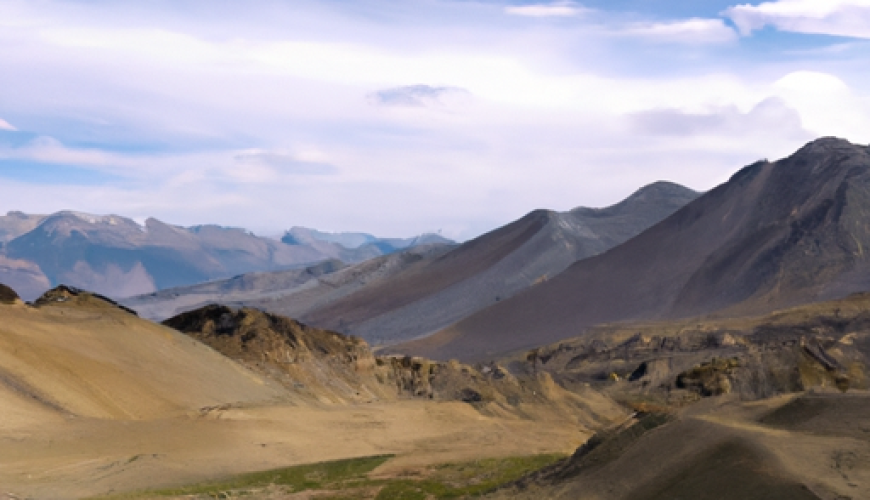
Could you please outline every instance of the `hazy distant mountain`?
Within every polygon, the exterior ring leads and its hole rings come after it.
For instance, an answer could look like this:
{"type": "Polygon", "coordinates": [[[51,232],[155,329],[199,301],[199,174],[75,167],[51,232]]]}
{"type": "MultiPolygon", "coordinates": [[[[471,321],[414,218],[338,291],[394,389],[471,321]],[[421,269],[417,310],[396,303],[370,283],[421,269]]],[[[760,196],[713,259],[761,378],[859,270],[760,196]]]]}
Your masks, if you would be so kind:
{"type": "Polygon", "coordinates": [[[11,211],[5,216],[0,216],[0,249],[7,242],[36,228],[46,217],[45,215],[31,215],[16,211],[11,211]]]}
{"type": "Polygon", "coordinates": [[[451,244],[456,243],[437,234],[429,233],[410,238],[379,238],[367,233],[348,232],[336,233],[330,233],[297,226],[286,232],[280,241],[289,245],[307,245],[329,254],[336,258],[346,262],[359,262],[382,255],[386,255],[415,246],[431,244],[451,244]]]}
{"type": "Polygon", "coordinates": [[[247,306],[280,313],[292,317],[299,317],[310,311],[323,307],[363,288],[388,280],[410,268],[421,266],[449,251],[455,245],[432,244],[416,246],[399,252],[377,257],[349,266],[337,260],[330,260],[308,267],[281,271],[248,273],[231,278],[182,287],[172,288],[149,294],[127,298],[122,301],[125,305],[134,309],[142,316],[160,321],[186,311],[214,303],[238,307],[247,306]]]}
{"type": "Polygon", "coordinates": [[[637,319],[686,317],[716,311],[727,313],[759,313],[791,305],[838,297],[870,288],[870,263],[864,254],[870,244],[870,148],[827,137],[810,143],[788,158],[773,163],[762,161],[744,168],[724,184],[707,193],[644,233],[597,257],[577,262],[556,278],[469,317],[427,339],[403,346],[405,350],[438,358],[458,357],[468,359],[553,342],[576,335],[584,328],[598,323],[637,319]]]}
{"type": "Polygon", "coordinates": [[[294,245],[299,245],[310,244],[316,241],[320,241],[336,243],[350,249],[357,248],[368,243],[374,242],[377,238],[371,234],[354,232],[345,232],[335,233],[323,232],[313,229],[295,226],[286,232],[281,241],[287,244],[294,245]]]}
{"type": "Polygon", "coordinates": [[[170,225],[151,218],[141,225],[130,219],[114,215],[100,216],[64,210],[48,216],[31,216],[15,211],[0,219],[0,280],[13,286],[26,299],[32,299],[50,287],[61,283],[91,290],[114,297],[124,297],[257,271],[270,271],[302,266],[337,258],[350,262],[356,262],[377,253],[370,250],[348,249],[336,243],[321,242],[317,245],[289,245],[273,239],[259,237],[243,229],[204,225],[188,228],[170,225]]]}

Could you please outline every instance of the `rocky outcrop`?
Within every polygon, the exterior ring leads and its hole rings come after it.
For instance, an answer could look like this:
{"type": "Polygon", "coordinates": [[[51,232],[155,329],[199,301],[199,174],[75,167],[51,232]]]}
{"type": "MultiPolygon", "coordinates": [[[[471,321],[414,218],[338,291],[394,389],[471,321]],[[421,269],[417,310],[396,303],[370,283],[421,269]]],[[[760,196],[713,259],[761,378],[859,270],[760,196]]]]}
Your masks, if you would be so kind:
{"type": "Polygon", "coordinates": [[[17,293],[11,288],[3,284],[0,284],[0,303],[5,304],[12,304],[20,299],[17,293]]]}
{"type": "Polygon", "coordinates": [[[33,302],[33,306],[38,307],[48,306],[55,303],[62,303],[69,302],[84,305],[93,305],[113,307],[124,311],[133,315],[138,315],[135,311],[122,305],[111,299],[102,295],[90,292],[74,287],[61,285],[46,292],[33,302]]]}
{"type": "Polygon", "coordinates": [[[414,398],[467,402],[484,413],[502,414],[509,413],[522,417],[542,411],[561,414],[577,420],[579,424],[592,427],[624,415],[624,411],[612,401],[589,389],[575,394],[559,387],[548,373],[513,376],[505,367],[495,364],[472,366],[453,361],[437,362],[423,358],[406,356],[375,356],[362,339],[308,326],[292,319],[249,308],[236,309],[220,305],[211,305],[167,319],[164,324],[200,341],[257,372],[280,382],[294,394],[304,400],[336,404],[414,398]]]}
{"type": "Polygon", "coordinates": [[[733,393],[744,399],[757,399],[819,387],[831,387],[842,391],[868,388],[866,369],[870,364],[870,294],[856,294],[846,299],[800,307],[759,318],[724,320],[706,320],[626,326],[603,326],[592,330],[585,336],[533,351],[526,356],[512,359],[508,365],[514,372],[544,371],[552,374],[556,381],[570,388],[586,384],[629,399],[651,398],[665,405],[682,404],[699,398],[733,393]]]}

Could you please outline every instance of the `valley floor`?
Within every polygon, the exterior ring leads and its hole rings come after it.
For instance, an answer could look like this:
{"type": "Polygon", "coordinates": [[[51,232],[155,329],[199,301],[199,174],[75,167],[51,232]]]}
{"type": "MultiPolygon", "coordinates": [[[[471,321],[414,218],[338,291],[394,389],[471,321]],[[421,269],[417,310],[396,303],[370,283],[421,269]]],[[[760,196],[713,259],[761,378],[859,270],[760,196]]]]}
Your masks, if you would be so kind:
{"type": "Polygon", "coordinates": [[[240,473],[343,458],[388,454],[398,455],[385,466],[387,471],[484,458],[571,452],[589,436],[569,420],[536,421],[507,417],[486,417],[464,402],[403,401],[342,406],[305,407],[284,405],[213,409],[181,417],[127,422],[76,417],[59,423],[0,430],[0,498],[75,498],[189,484],[240,473]]]}
{"type": "MultiPolygon", "coordinates": [[[[362,468],[356,476],[361,486],[331,491],[328,482],[304,493],[260,483],[247,498],[289,499],[346,497],[375,498],[387,488],[410,488],[416,498],[438,498],[416,490],[413,483],[434,474],[449,483],[457,477],[467,485],[502,473],[505,466],[534,468],[556,458],[531,456],[550,453],[568,454],[589,437],[569,421],[484,416],[468,403],[405,401],[329,407],[267,406],[211,409],[183,417],[140,421],[112,421],[78,418],[50,427],[5,430],[0,438],[0,498],[76,498],[129,492],[189,485],[245,473],[344,458],[382,456],[350,463],[362,468]],[[501,461],[477,462],[480,458],[530,457],[519,462],[501,461]]],[[[831,392],[796,394],[747,403],[728,396],[706,399],[681,410],[673,420],[614,447],[606,442],[561,470],[552,484],[545,475],[491,495],[495,498],[663,499],[688,494],[690,498],[745,498],[870,499],[870,426],[865,418],[870,410],[870,393],[861,391],[842,394],[831,392]],[[740,493],[741,484],[753,490],[740,493]]],[[[169,494],[168,498],[211,498],[207,496],[169,494]]]]}

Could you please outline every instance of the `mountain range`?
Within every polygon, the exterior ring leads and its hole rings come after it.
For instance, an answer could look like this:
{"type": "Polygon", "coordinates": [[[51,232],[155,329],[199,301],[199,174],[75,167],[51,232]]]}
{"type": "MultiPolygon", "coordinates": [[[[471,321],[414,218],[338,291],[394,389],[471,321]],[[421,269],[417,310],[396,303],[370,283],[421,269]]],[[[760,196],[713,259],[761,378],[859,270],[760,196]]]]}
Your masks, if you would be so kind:
{"type": "Polygon", "coordinates": [[[428,338],[396,348],[436,358],[480,359],[577,335],[586,328],[599,323],[634,320],[680,318],[707,314],[734,315],[764,312],[803,303],[840,297],[870,288],[870,263],[864,250],[870,246],[870,149],[840,139],[824,138],[808,144],[789,157],[775,162],[761,161],[741,169],[729,181],[704,194],[640,235],[598,256],[576,262],[555,278],[466,318],[428,338]]]}
{"type": "MultiPolygon", "coordinates": [[[[329,240],[329,233],[312,232],[306,242],[289,244],[272,239],[257,236],[243,229],[208,225],[189,227],[174,226],[149,217],[142,225],[130,219],[114,215],[100,216],[70,211],[64,211],[49,215],[29,215],[13,211],[0,220],[0,280],[13,286],[27,300],[33,299],[51,286],[63,284],[84,288],[115,297],[124,297],[256,271],[276,270],[308,265],[331,259],[340,259],[345,262],[356,262],[394,251],[400,246],[393,239],[384,240],[368,235],[373,241],[358,248],[348,248],[329,240]]],[[[448,244],[453,243],[437,235],[425,235],[407,241],[407,246],[419,241],[448,244]]]]}
{"type": "MultiPolygon", "coordinates": [[[[320,266],[305,271],[253,275],[131,298],[123,303],[150,317],[160,320],[189,308],[212,302],[255,307],[296,318],[319,327],[360,336],[376,344],[393,343],[431,333],[477,311],[554,277],[575,261],[595,255],[623,242],[663,219],[699,195],[695,191],[672,183],[658,182],[642,188],[621,202],[609,207],[598,209],[581,207],[565,212],[537,210],[514,222],[453,248],[423,246],[342,269],[332,266],[327,270],[320,266]]],[[[301,232],[290,230],[302,242],[301,232]]]]}
{"type": "MultiPolygon", "coordinates": [[[[701,195],[666,182],[647,186],[613,208],[536,212],[460,246],[425,243],[351,265],[335,259],[297,268],[247,274],[136,297],[141,312],[190,308],[157,324],[104,295],[62,285],[25,304],[13,288],[0,283],[0,499],[169,498],[428,498],[669,500],[673,498],[811,500],[870,498],[870,375],[870,269],[863,249],[870,243],[870,148],[827,137],[806,145],[787,159],[749,165],[723,184],[701,195]],[[239,304],[195,304],[211,298],[307,310],[308,318],[358,331],[375,324],[384,332],[404,321],[407,331],[471,311],[436,334],[372,350],[366,340],[239,304]]],[[[185,235],[216,254],[260,241],[242,230],[163,227],[156,221],[143,227],[122,218],[67,213],[57,217],[10,214],[2,226],[4,261],[23,270],[62,269],[71,262],[121,261],[185,235]],[[54,255],[37,243],[57,242],[54,255]]],[[[293,244],[270,241],[299,251],[337,243],[314,231],[295,228],[293,244]]],[[[333,236],[356,249],[373,243],[357,234],[333,236]]],[[[247,265],[251,249],[220,261],[247,265]]],[[[204,248],[189,244],[190,256],[204,248]]]]}

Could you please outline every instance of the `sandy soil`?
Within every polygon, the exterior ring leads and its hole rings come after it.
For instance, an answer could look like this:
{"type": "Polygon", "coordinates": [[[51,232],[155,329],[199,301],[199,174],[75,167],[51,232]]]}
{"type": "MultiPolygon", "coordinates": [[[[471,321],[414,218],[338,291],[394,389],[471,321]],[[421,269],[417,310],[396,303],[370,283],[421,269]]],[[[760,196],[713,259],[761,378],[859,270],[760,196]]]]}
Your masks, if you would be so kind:
{"type": "MultiPolygon", "coordinates": [[[[495,409],[479,411],[467,403],[429,400],[399,400],[340,405],[312,402],[296,396],[276,383],[249,370],[199,342],[166,327],[147,322],[92,297],[82,296],[35,309],[21,303],[0,306],[0,499],[12,494],[19,498],[61,499],[184,484],[238,473],[334,459],[381,454],[399,454],[398,464],[431,464],[487,457],[572,451],[588,437],[580,409],[560,411],[561,406],[520,408],[522,417],[495,409]]],[[[588,404],[603,406],[594,416],[610,410],[614,403],[589,397],[588,404]]]]}
{"type": "Polygon", "coordinates": [[[400,455],[390,466],[398,467],[466,460],[485,457],[571,451],[588,437],[568,421],[538,421],[485,417],[467,404],[420,401],[404,401],[391,403],[317,408],[278,406],[215,410],[195,416],[139,421],[119,421],[79,418],[4,431],[0,436],[0,492],[25,497],[61,499],[147,488],[185,484],[230,474],[347,457],[392,453],[400,455]]]}

